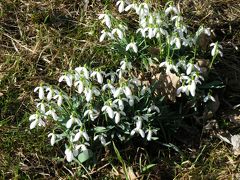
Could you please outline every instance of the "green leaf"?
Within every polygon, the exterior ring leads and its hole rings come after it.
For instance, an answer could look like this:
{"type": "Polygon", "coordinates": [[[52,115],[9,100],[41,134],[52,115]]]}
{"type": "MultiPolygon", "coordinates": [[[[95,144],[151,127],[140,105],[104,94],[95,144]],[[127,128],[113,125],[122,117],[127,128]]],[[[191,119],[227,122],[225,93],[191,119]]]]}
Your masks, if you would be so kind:
{"type": "Polygon", "coordinates": [[[219,81],[212,81],[212,82],[205,84],[201,86],[199,86],[199,88],[204,89],[214,89],[212,88],[218,89],[226,87],[225,86],[223,82],[219,81]]]}
{"type": "Polygon", "coordinates": [[[141,170],[144,172],[145,172],[156,165],[157,164],[150,164],[146,166],[141,170]]]}
{"type": "Polygon", "coordinates": [[[94,128],[94,131],[97,133],[102,133],[107,131],[108,130],[104,127],[98,126],[94,128]]]}
{"type": "Polygon", "coordinates": [[[82,163],[86,161],[92,157],[93,155],[92,151],[88,149],[89,150],[86,150],[82,152],[78,155],[78,160],[82,163]]]}

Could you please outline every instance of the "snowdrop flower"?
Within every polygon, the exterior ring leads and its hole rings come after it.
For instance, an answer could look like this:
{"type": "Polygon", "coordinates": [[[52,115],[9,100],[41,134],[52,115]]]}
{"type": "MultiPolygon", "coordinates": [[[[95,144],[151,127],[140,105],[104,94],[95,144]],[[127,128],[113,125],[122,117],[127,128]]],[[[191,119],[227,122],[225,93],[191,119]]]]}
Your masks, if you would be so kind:
{"type": "Polygon", "coordinates": [[[63,101],[63,96],[62,92],[58,93],[60,92],[57,92],[58,94],[54,96],[54,99],[57,99],[57,105],[60,106],[62,105],[63,101]]]}
{"type": "Polygon", "coordinates": [[[87,88],[86,87],[84,91],[85,97],[87,102],[90,102],[92,100],[92,96],[93,94],[97,96],[101,95],[100,94],[100,92],[96,87],[92,86],[94,87],[87,88]]]}
{"type": "Polygon", "coordinates": [[[102,90],[105,91],[107,90],[105,89],[110,89],[111,93],[114,94],[115,90],[115,88],[112,84],[108,83],[104,85],[103,84],[102,90]]]}
{"type": "Polygon", "coordinates": [[[99,139],[102,145],[105,146],[109,144],[109,142],[107,143],[105,138],[108,136],[104,134],[100,134],[102,135],[97,135],[94,137],[94,141],[97,141],[95,140],[99,139]]]}
{"type": "Polygon", "coordinates": [[[45,115],[48,115],[46,116],[51,115],[52,117],[55,121],[58,120],[58,117],[55,110],[56,109],[50,108],[46,113],[45,115]]]}
{"type": "Polygon", "coordinates": [[[126,97],[129,98],[131,95],[132,97],[132,92],[130,88],[128,86],[124,86],[126,87],[123,87],[123,91],[126,97]]]}
{"type": "Polygon", "coordinates": [[[152,140],[152,136],[153,134],[157,134],[157,130],[156,129],[152,130],[153,129],[149,129],[145,131],[147,132],[145,133],[149,133],[147,135],[147,141],[151,141],[152,140]]]}
{"type": "Polygon", "coordinates": [[[113,94],[114,98],[116,98],[120,96],[123,92],[123,88],[121,87],[120,87],[116,89],[115,90],[113,94]]]}
{"type": "Polygon", "coordinates": [[[103,111],[101,112],[106,112],[108,114],[109,118],[113,119],[114,117],[114,112],[111,106],[107,105],[104,105],[101,110],[103,111]]]}
{"type": "Polygon", "coordinates": [[[143,130],[142,129],[142,119],[138,119],[136,123],[136,128],[133,129],[130,134],[132,137],[135,133],[139,133],[143,139],[145,136],[145,134],[143,130]]]}
{"type": "Polygon", "coordinates": [[[102,42],[105,38],[106,37],[108,36],[109,37],[112,39],[114,39],[114,37],[112,33],[108,32],[107,32],[104,30],[102,30],[101,33],[102,33],[100,37],[99,42],[102,42]]]}
{"type": "Polygon", "coordinates": [[[128,97],[129,101],[128,102],[130,106],[133,106],[134,104],[134,100],[138,101],[139,103],[140,99],[136,96],[133,95],[129,96],[128,97]]]}
{"type": "Polygon", "coordinates": [[[40,86],[35,88],[34,91],[35,92],[39,91],[39,98],[40,100],[44,99],[44,89],[42,85],[40,85],[40,86]]]}
{"type": "Polygon", "coordinates": [[[115,114],[115,118],[114,119],[116,124],[118,124],[120,122],[121,116],[121,115],[126,116],[126,113],[122,111],[115,111],[114,114],[115,114]]]}
{"type": "Polygon", "coordinates": [[[72,125],[72,124],[77,123],[79,125],[81,125],[82,124],[79,118],[74,117],[73,113],[70,117],[71,118],[67,121],[66,126],[69,130],[70,129],[72,125]]]}
{"type": "Polygon", "coordinates": [[[95,77],[96,76],[98,83],[101,84],[103,83],[103,78],[102,73],[97,71],[93,71],[90,76],[91,77],[95,77]]]}
{"type": "MultiPolygon", "coordinates": [[[[110,82],[113,83],[115,82],[117,74],[115,73],[117,72],[110,72],[106,74],[105,77],[109,77],[110,75],[110,82]]],[[[108,84],[110,84],[109,82],[108,84]]]]}
{"type": "Polygon", "coordinates": [[[103,19],[102,22],[105,23],[108,28],[111,28],[111,22],[110,18],[108,14],[99,14],[98,20],[99,19],[103,19]]]}
{"type": "Polygon", "coordinates": [[[45,112],[45,104],[42,102],[38,103],[37,104],[37,109],[38,107],[40,111],[40,112],[44,114],[45,112]],[[39,107],[40,107],[41,108],[39,108],[39,107]]]}
{"type": "Polygon", "coordinates": [[[120,66],[121,64],[120,69],[121,69],[125,71],[126,70],[131,70],[132,69],[132,65],[131,62],[128,62],[123,60],[123,61],[120,62],[120,66]]]}
{"type": "Polygon", "coordinates": [[[175,70],[173,71],[178,72],[177,67],[176,66],[172,64],[167,61],[163,61],[165,62],[160,63],[159,67],[166,67],[166,74],[170,74],[172,69],[173,70],[175,70]]]}
{"type": "Polygon", "coordinates": [[[125,9],[124,8],[124,4],[125,4],[124,0],[119,0],[120,1],[117,1],[116,5],[118,6],[118,10],[121,14],[125,9]]]}
{"type": "Polygon", "coordinates": [[[84,137],[86,141],[89,141],[89,137],[86,131],[79,130],[77,134],[76,132],[76,136],[75,134],[73,141],[74,142],[78,141],[81,137],[84,137]]]}
{"type": "Polygon", "coordinates": [[[126,47],[126,51],[128,51],[131,47],[136,54],[138,52],[138,50],[137,46],[135,42],[133,42],[129,43],[126,47]]]}
{"type": "Polygon", "coordinates": [[[196,64],[188,63],[187,66],[186,74],[188,75],[192,74],[191,73],[194,69],[199,71],[200,73],[200,67],[196,64]]]}
{"type": "Polygon", "coordinates": [[[165,10],[165,14],[166,16],[172,12],[177,15],[178,13],[179,15],[179,11],[176,7],[172,6],[170,6],[165,10]]]}
{"type": "Polygon", "coordinates": [[[46,89],[47,93],[48,92],[47,96],[47,100],[50,101],[53,97],[54,90],[53,90],[52,86],[48,87],[46,89]]]}
{"type": "Polygon", "coordinates": [[[69,148],[68,147],[65,151],[66,158],[68,162],[71,162],[74,158],[74,156],[72,150],[69,148]]]}
{"type": "Polygon", "coordinates": [[[189,95],[189,90],[187,86],[186,85],[182,85],[182,86],[178,88],[176,93],[179,98],[181,95],[181,93],[185,93],[188,97],[189,95]]]}
{"type": "Polygon", "coordinates": [[[147,16],[149,13],[149,5],[146,3],[142,3],[137,7],[135,9],[137,14],[141,17],[147,16]]]}
{"type": "Polygon", "coordinates": [[[155,105],[151,105],[148,109],[147,112],[150,113],[153,111],[157,111],[155,112],[160,113],[160,109],[155,105]]]}
{"type": "Polygon", "coordinates": [[[88,115],[93,122],[97,117],[98,119],[99,113],[96,109],[89,109],[84,112],[84,117],[88,115]]]}
{"type": "MultiPolygon", "coordinates": [[[[123,38],[123,34],[122,30],[121,30],[118,28],[114,28],[111,33],[113,36],[116,32],[117,34],[119,39],[122,40],[123,38]]],[[[101,41],[100,40],[100,42],[101,42],[101,41]]]]}
{"type": "Polygon", "coordinates": [[[59,82],[63,82],[61,81],[65,80],[68,86],[71,87],[72,85],[73,76],[70,74],[64,74],[66,75],[62,75],[59,79],[59,82]]]}
{"type": "Polygon", "coordinates": [[[181,47],[181,42],[180,38],[177,37],[173,37],[170,42],[170,46],[171,45],[175,44],[177,49],[180,49],[181,47]]]}
{"type": "Polygon", "coordinates": [[[52,146],[55,144],[56,140],[56,134],[52,133],[51,133],[47,136],[52,138],[51,139],[50,142],[52,146]]]}
{"type": "Polygon", "coordinates": [[[80,79],[80,80],[75,81],[74,86],[78,87],[77,88],[77,92],[80,94],[82,93],[84,89],[84,85],[83,80],[80,79]]]}
{"type": "Polygon", "coordinates": [[[216,101],[214,97],[210,95],[212,94],[209,93],[208,94],[203,100],[205,103],[210,100],[214,102],[216,101]]]}
{"type": "Polygon", "coordinates": [[[223,54],[219,49],[220,49],[224,48],[222,46],[218,44],[218,42],[214,43],[212,43],[211,42],[210,47],[213,47],[212,51],[211,49],[211,54],[213,57],[218,55],[219,53],[222,58],[223,54]]]}
{"type": "Polygon", "coordinates": [[[130,11],[128,10],[132,9],[136,10],[138,7],[139,6],[135,3],[131,3],[133,4],[129,4],[129,5],[125,7],[125,11],[130,11]]]}
{"type": "Polygon", "coordinates": [[[30,121],[32,121],[30,125],[30,129],[32,129],[36,127],[36,125],[41,126],[45,126],[45,123],[42,119],[40,114],[39,113],[38,111],[36,114],[32,114],[29,118],[30,121]]]}
{"type": "Polygon", "coordinates": [[[117,104],[116,103],[118,104],[118,108],[122,111],[124,110],[124,105],[123,101],[127,102],[129,101],[125,98],[117,98],[119,99],[115,99],[113,102],[113,104],[117,104]]]}
{"type": "Polygon", "coordinates": [[[193,81],[192,79],[191,84],[188,85],[188,89],[192,96],[194,97],[195,95],[196,88],[196,84],[194,80],[193,81]]]}
{"type": "Polygon", "coordinates": [[[78,77],[77,75],[76,79],[79,79],[78,75],[79,76],[81,77],[82,73],[86,79],[89,79],[89,70],[88,72],[87,68],[83,67],[79,67],[75,68],[76,73],[77,71],[78,77]]]}

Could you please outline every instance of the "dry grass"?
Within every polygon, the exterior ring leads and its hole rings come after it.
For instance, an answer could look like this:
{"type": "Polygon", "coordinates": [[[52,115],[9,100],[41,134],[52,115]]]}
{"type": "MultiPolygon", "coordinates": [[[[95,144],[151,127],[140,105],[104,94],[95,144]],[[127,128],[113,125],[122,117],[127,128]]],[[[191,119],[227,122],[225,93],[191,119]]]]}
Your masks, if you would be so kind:
{"type": "MultiPolygon", "coordinates": [[[[59,74],[63,71],[81,64],[87,63],[93,66],[109,66],[114,58],[109,55],[106,47],[98,43],[99,27],[97,20],[97,14],[103,11],[104,7],[109,5],[107,1],[98,2],[92,1],[87,5],[81,1],[73,0],[34,1],[30,0],[1,0],[0,5],[0,176],[4,179],[67,179],[73,177],[82,177],[97,179],[117,179],[123,179],[123,171],[116,157],[110,155],[102,158],[98,166],[88,166],[88,173],[80,166],[67,165],[63,159],[54,158],[58,155],[63,157],[61,147],[50,147],[48,140],[44,134],[47,129],[28,131],[28,116],[32,109],[33,95],[32,90],[42,81],[46,83],[54,83],[59,74]]],[[[182,152],[174,148],[167,148],[159,144],[157,148],[153,145],[145,148],[137,148],[125,147],[121,153],[133,177],[140,179],[193,179],[239,179],[239,159],[233,156],[230,147],[215,138],[210,139],[207,134],[195,148],[184,145],[178,145],[182,152]],[[143,171],[144,167],[153,164],[157,164],[148,170],[143,171]],[[132,152],[138,152],[131,156],[132,152]],[[151,149],[157,149],[156,151],[151,151],[151,149]]],[[[194,28],[203,23],[213,28],[217,38],[224,46],[224,57],[216,68],[219,76],[228,85],[223,94],[228,105],[233,106],[240,102],[240,85],[239,81],[240,75],[239,65],[240,61],[239,51],[235,50],[234,46],[240,47],[240,2],[231,0],[220,0],[202,1],[184,0],[179,4],[182,8],[184,14],[190,25],[194,28]]],[[[228,121],[229,115],[225,115],[219,123],[223,129],[229,129],[222,121],[228,121]]],[[[236,127],[232,132],[238,132],[236,127]]]]}

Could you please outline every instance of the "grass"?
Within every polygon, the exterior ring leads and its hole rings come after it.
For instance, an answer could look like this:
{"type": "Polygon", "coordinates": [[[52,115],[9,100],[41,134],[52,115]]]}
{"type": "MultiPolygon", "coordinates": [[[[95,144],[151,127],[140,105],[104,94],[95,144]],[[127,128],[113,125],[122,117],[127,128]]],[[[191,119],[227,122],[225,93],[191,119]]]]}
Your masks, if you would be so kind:
{"type": "MultiPolygon", "coordinates": [[[[87,4],[74,0],[35,1],[27,0],[1,0],[0,5],[0,175],[1,179],[71,179],[79,177],[97,179],[122,179],[127,177],[131,179],[223,179],[238,179],[240,171],[238,158],[233,155],[230,147],[216,138],[210,138],[211,134],[205,134],[199,141],[192,145],[184,144],[174,140],[175,146],[167,147],[161,144],[150,144],[144,147],[138,146],[138,143],[125,145],[123,148],[116,143],[115,152],[107,150],[105,155],[97,157],[99,161],[98,166],[88,165],[83,166],[66,164],[64,159],[55,157],[64,157],[61,145],[51,147],[46,134],[47,129],[38,129],[30,131],[28,118],[33,109],[34,99],[33,89],[41,82],[53,84],[60,73],[70,68],[87,63],[93,66],[111,66],[113,57],[108,53],[108,49],[98,41],[100,25],[97,20],[97,14],[103,12],[106,6],[111,7],[108,1],[93,1],[87,4]]],[[[234,50],[232,44],[240,46],[239,18],[240,14],[239,10],[240,4],[234,1],[221,1],[213,0],[206,2],[185,0],[179,5],[183,7],[185,17],[189,19],[189,23],[195,27],[199,26],[199,22],[216,29],[216,38],[220,39],[228,53],[216,68],[228,87],[224,92],[223,105],[229,104],[234,107],[239,100],[239,84],[240,72],[238,67],[239,63],[239,51],[234,50]]],[[[223,130],[227,129],[232,132],[238,132],[236,125],[227,120],[228,124],[220,123],[223,130]]],[[[224,117],[230,117],[228,113],[226,116],[217,116],[222,123],[224,117]]]]}

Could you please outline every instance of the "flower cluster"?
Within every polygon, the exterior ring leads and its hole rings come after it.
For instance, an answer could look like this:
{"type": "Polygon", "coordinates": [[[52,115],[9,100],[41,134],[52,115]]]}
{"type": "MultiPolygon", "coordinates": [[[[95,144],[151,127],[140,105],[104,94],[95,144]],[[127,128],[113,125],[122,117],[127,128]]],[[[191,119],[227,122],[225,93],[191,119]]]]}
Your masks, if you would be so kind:
{"type": "MultiPolygon", "coordinates": [[[[115,71],[110,70],[102,71],[99,69],[91,69],[85,66],[76,68],[64,73],[59,79],[59,83],[64,82],[67,88],[62,89],[57,86],[45,85],[42,84],[34,89],[34,92],[38,92],[38,98],[36,101],[36,112],[28,118],[31,122],[30,129],[40,126],[45,126],[49,124],[54,124],[52,131],[49,135],[51,146],[58,142],[64,140],[65,144],[65,153],[67,161],[70,162],[84,153],[90,151],[93,143],[98,143],[106,147],[113,140],[117,138],[121,141],[126,141],[135,136],[142,138],[148,141],[155,140],[159,126],[158,118],[163,115],[161,109],[163,98],[155,95],[155,86],[152,84],[148,85],[142,82],[134,72],[139,72],[139,68],[144,64],[146,69],[150,69],[146,61],[153,63],[162,73],[169,74],[173,73],[179,77],[179,82],[180,86],[176,90],[176,96],[184,95],[191,97],[197,96],[198,85],[204,83],[204,77],[201,68],[198,64],[197,60],[199,44],[198,43],[200,36],[203,34],[210,36],[211,32],[208,28],[200,27],[195,34],[189,32],[187,25],[184,22],[179,9],[169,2],[163,10],[156,11],[147,3],[129,3],[122,0],[118,0],[116,4],[118,11],[128,13],[135,12],[139,18],[139,27],[133,32],[129,30],[126,24],[115,18],[109,12],[105,13],[99,14],[99,19],[106,26],[101,32],[99,41],[102,42],[107,39],[113,41],[119,45],[124,51],[121,58],[119,67],[115,67],[115,71]],[[146,50],[150,47],[158,47],[159,51],[158,57],[155,57],[153,62],[151,54],[146,50]]],[[[214,43],[211,54],[213,56],[212,63],[218,54],[222,56],[221,47],[218,43],[214,43]]],[[[214,100],[209,91],[202,101],[214,100]]]]}
{"type": "Polygon", "coordinates": [[[67,72],[59,78],[59,82],[65,82],[69,89],[68,93],[57,87],[40,85],[33,91],[38,92],[37,109],[36,113],[30,116],[29,120],[31,121],[30,129],[40,126],[44,126],[52,121],[57,124],[49,135],[51,138],[51,145],[63,139],[68,139],[65,152],[67,161],[71,161],[82,152],[88,150],[93,141],[97,141],[106,147],[111,139],[118,138],[122,141],[127,140],[133,136],[139,135],[149,141],[154,139],[153,134],[156,134],[157,130],[153,125],[153,118],[160,115],[160,109],[155,105],[151,99],[151,90],[141,84],[139,80],[130,74],[132,67],[131,63],[123,60],[120,64],[120,67],[114,72],[105,72],[97,70],[92,71],[85,67],[78,67],[73,71],[67,72]],[[140,105],[138,104],[144,104],[144,106],[140,105]]]}

